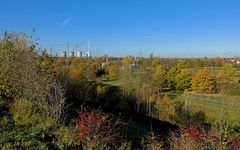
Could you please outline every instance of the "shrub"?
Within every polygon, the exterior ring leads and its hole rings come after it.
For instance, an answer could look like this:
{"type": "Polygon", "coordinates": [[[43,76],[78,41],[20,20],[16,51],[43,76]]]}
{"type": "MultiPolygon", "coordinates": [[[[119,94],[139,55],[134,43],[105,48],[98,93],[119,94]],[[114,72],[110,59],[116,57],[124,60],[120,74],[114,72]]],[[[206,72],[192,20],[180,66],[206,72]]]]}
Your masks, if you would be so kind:
{"type": "Polygon", "coordinates": [[[4,100],[9,99],[13,97],[13,93],[10,87],[11,86],[9,86],[4,83],[0,81],[0,99],[6,99],[4,100]]]}
{"type": "Polygon", "coordinates": [[[158,137],[152,134],[151,134],[147,136],[146,141],[144,144],[144,148],[148,150],[148,149],[151,150],[160,150],[164,149],[163,144],[164,146],[164,142],[158,137]]]}
{"type": "Polygon", "coordinates": [[[46,145],[54,145],[54,140],[53,133],[58,126],[57,121],[61,122],[65,108],[65,91],[59,83],[55,81],[55,72],[53,68],[53,58],[44,52],[39,55],[35,50],[35,45],[28,36],[24,35],[11,34],[5,33],[2,39],[0,39],[0,94],[0,108],[2,104],[4,104],[0,111],[0,119],[4,118],[0,123],[0,147],[11,149],[47,149],[46,145]]]}
{"type": "MultiPolygon", "coordinates": [[[[38,104],[43,103],[48,107],[45,111],[52,116],[55,120],[61,121],[64,107],[65,100],[64,96],[64,91],[60,84],[55,82],[55,71],[53,68],[53,58],[49,56],[45,51],[39,54],[35,51],[36,44],[30,39],[32,38],[22,34],[8,34],[7,31],[0,40],[0,71],[1,69],[0,78],[0,98],[7,102],[5,107],[9,108],[8,105],[13,102],[8,100],[12,100],[16,98],[22,98],[34,100],[34,103],[38,104]]],[[[30,107],[31,104],[26,102],[25,107],[30,107]]],[[[30,114],[30,109],[28,113],[30,114]]]]}
{"type": "Polygon", "coordinates": [[[206,120],[206,116],[204,112],[203,111],[199,111],[195,112],[188,108],[184,106],[184,103],[180,101],[176,101],[174,105],[175,109],[175,112],[172,118],[172,119],[174,122],[176,124],[180,126],[184,126],[192,124],[196,125],[203,124],[204,124],[206,120]]]}
{"type": "Polygon", "coordinates": [[[48,147],[51,147],[55,145],[47,138],[52,134],[51,131],[44,131],[38,128],[33,126],[15,125],[14,121],[12,117],[7,115],[1,118],[0,119],[0,147],[3,149],[48,149],[48,147]]]}
{"type": "Polygon", "coordinates": [[[39,114],[41,115],[38,119],[38,125],[37,123],[36,127],[41,129],[45,131],[46,130],[50,130],[48,129],[55,130],[54,128],[57,127],[58,124],[57,124],[56,120],[49,116],[45,114],[39,114]]]}
{"type": "Polygon", "coordinates": [[[171,122],[172,121],[172,117],[174,114],[175,113],[174,102],[173,100],[166,96],[164,96],[164,97],[156,102],[156,106],[155,106],[159,112],[159,116],[161,120],[167,121],[171,122]]]}
{"type": "Polygon", "coordinates": [[[4,105],[4,101],[0,96],[0,111],[1,113],[2,108],[4,105]]]}
{"type": "Polygon", "coordinates": [[[176,101],[174,105],[174,108],[175,112],[172,118],[173,119],[175,124],[179,125],[188,124],[189,122],[190,115],[190,111],[185,109],[184,107],[184,103],[179,101],[176,101]]]}
{"type": "Polygon", "coordinates": [[[190,128],[187,130],[184,128],[182,128],[178,131],[170,131],[170,136],[169,140],[170,146],[172,150],[178,149],[189,150],[193,149],[194,150],[202,149],[202,145],[201,145],[197,142],[194,140],[199,136],[199,132],[198,129],[194,128],[190,128]],[[191,133],[188,133],[189,132],[191,133]]]}
{"type": "Polygon", "coordinates": [[[46,106],[42,104],[37,104],[39,105],[34,104],[32,101],[24,99],[18,99],[20,100],[15,100],[11,107],[11,112],[13,116],[13,119],[16,125],[33,126],[37,127],[41,129],[46,130],[48,129],[56,126],[56,120],[55,120],[46,113],[46,106]]]}
{"type": "Polygon", "coordinates": [[[210,149],[227,150],[238,150],[240,147],[240,137],[225,131],[219,128],[215,128],[213,127],[208,130],[204,130],[204,128],[200,126],[186,126],[188,127],[183,127],[181,128],[177,131],[170,131],[170,137],[169,142],[171,149],[184,149],[188,150],[193,149],[199,149],[206,150],[210,149]]]}
{"type": "Polygon", "coordinates": [[[14,127],[2,132],[0,135],[0,147],[4,149],[47,149],[48,145],[47,141],[44,141],[44,137],[43,136],[42,131],[36,128],[32,128],[20,127],[22,126],[16,127],[16,126],[14,127]]]}
{"type": "Polygon", "coordinates": [[[55,135],[57,139],[58,142],[63,144],[63,148],[65,146],[70,146],[74,144],[75,142],[74,143],[73,129],[69,127],[61,126],[63,127],[58,128],[55,133],[55,135]]]}
{"type": "Polygon", "coordinates": [[[106,86],[98,85],[96,89],[97,94],[98,96],[103,95],[105,94],[107,90],[106,86]]]}
{"type": "Polygon", "coordinates": [[[113,118],[108,115],[103,113],[100,109],[94,109],[84,108],[84,106],[81,106],[81,107],[78,120],[76,122],[75,133],[75,137],[78,142],[84,147],[87,149],[93,149],[103,145],[109,144],[112,145],[116,144],[117,142],[121,137],[121,131],[125,124],[122,120],[118,118],[116,119],[113,118]]]}
{"type": "Polygon", "coordinates": [[[205,123],[206,119],[206,115],[204,111],[196,111],[198,112],[193,112],[191,117],[192,123],[197,124],[201,124],[205,123]]]}
{"type": "Polygon", "coordinates": [[[12,106],[11,107],[11,112],[13,116],[13,119],[17,125],[24,125],[28,126],[33,125],[37,123],[39,118],[40,118],[40,114],[35,112],[34,107],[34,105],[32,101],[24,99],[18,99],[20,100],[15,100],[12,106]]]}
{"type": "Polygon", "coordinates": [[[132,143],[130,142],[122,142],[121,145],[116,149],[121,150],[131,150],[132,148],[132,143]]]}
{"type": "Polygon", "coordinates": [[[228,83],[224,85],[226,86],[222,87],[221,93],[224,94],[231,96],[239,96],[240,94],[240,83],[236,82],[230,82],[228,83]]]}
{"type": "Polygon", "coordinates": [[[13,92],[15,97],[18,96],[26,98],[42,98],[49,90],[48,86],[52,75],[47,72],[41,72],[41,65],[37,65],[37,62],[44,62],[45,60],[40,61],[41,56],[35,52],[35,45],[28,36],[20,34],[11,34],[5,33],[2,40],[0,39],[0,71],[1,69],[0,80],[4,78],[4,86],[12,85],[10,87],[13,92]]]}

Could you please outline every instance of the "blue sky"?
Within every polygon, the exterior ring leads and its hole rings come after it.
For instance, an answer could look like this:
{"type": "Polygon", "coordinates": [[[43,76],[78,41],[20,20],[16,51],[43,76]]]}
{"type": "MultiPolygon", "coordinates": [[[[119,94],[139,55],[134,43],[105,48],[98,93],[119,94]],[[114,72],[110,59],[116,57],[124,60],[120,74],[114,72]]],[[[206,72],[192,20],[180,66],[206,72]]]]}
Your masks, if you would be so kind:
{"type": "Polygon", "coordinates": [[[102,55],[107,54],[113,56],[141,55],[148,56],[152,53],[156,56],[165,57],[213,57],[222,55],[226,57],[240,55],[240,0],[74,0],[20,0],[6,0],[1,2],[0,17],[0,32],[2,33],[6,30],[16,32],[22,32],[31,34],[32,28],[36,28],[34,36],[40,44],[42,48],[53,49],[54,52],[63,51],[67,48],[67,41],[69,41],[71,47],[75,47],[81,44],[80,48],[85,49],[87,41],[90,41],[91,50],[94,55],[102,55]]]}

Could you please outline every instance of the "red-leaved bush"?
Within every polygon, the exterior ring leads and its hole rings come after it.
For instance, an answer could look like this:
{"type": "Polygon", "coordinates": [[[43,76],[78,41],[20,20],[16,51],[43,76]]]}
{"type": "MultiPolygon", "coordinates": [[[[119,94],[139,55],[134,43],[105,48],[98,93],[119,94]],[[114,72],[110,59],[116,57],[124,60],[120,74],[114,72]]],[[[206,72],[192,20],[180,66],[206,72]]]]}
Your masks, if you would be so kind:
{"type": "Polygon", "coordinates": [[[100,108],[96,109],[91,109],[82,105],[80,110],[79,112],[79,116],[76,122],[75,133],[76,140],[85,148],[88,149],[93,149],[106,144],[110,144],[113,145],[117,143],[121,138],[121,132],[123,128],[126,124],[119,118],[115,118],[109,115],[102,112],[100,108]]]}
{"type": "Polygon", "coordinates": [[[239,150],[240,148],[240,137],[227,131],[222,130],[217,128],[213,128],[206,130],[199,126],[188,126],[186,127],[182,127],[177,131],[170,131],[170,136],[169,140],[171,149],[197,150],[199,149],[204,150],[213,149],[224,150],[239,150]]]}

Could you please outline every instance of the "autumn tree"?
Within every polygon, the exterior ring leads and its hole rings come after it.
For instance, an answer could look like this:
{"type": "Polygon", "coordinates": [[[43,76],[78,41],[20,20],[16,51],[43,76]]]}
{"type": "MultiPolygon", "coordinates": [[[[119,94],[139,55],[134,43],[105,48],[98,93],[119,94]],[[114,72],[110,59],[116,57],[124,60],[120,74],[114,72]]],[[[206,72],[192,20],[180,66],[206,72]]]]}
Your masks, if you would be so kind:
{"type": "Polygon", "coordinates": [[[86,78],[89,80],[95,80],[96,78],[96,72],[97,70],[100,66],[100,64],[99,64],[93,60],[88,60],[87,64],[86,65],[86,69],[87,67],[86,72],[86,78]]]}
{"type": "Polygon", "coordinates": [[[10,34],[6,32],[3,37],[0,41],[0,71],[1,69],[0,78],[0,96],[5,100],[12,100],[12,101],[8,101],[4,104],[8,105],[14,100],[24,99],[31,100],[37,105],[44,105],[48,114],[52,117],[60,121],[60,116],[63,115],[63,112],[65,100],[64,95],[65,97],[64,89],[63,91],[61,83],[56,81],[55,74],[53,70],[53,59],[48,55],[45,52],[41,53],[37,53],[36,48],[36,44],[30,39],[32,38],[25,35],[19,34],[14,33],[10,34]],[[57,99],[59,98],[56,94],[62,95],[61,99],[57,99]],[[57,108],[58,110],[51,111],[57,108]],[[57,113],[61,113],[57,115],[57,113]]]}
{"type": "Polygon", "coordinates": [[[237,79],[237,75],[236,71],[233,67],[232,65],[228,64],[224,66],[222,70],[218,73],[217,78],[217,83],[218,91],[222,93],[224,93],[224,91],[229,84],[232,83],[236,83],[237,79]]]}
{"type": "Polygon", "coordinates": [[[180,60],[177,65],[178,68],[181,69],[185,69],[189,67],[190,66],[188,61],[184,60],[180,60]]]}
{"type": "Polygon", "coordinates": [[[10,34],[6,33],[0,44],[0,71],[1,69],[0,80],[4,79],[5,86],[10,86],[11,89],[16,97],[35,98],[39,100],[47,94],[50,88],[48,86],[51,82],[51,76],[47,73],[49,69],[48,67],[49,65],[45,58],[47,58],[43,55],[38,55],[35,51],[35,45],[29,45],[29,41],[30,41],[29,37],[22,35],[14,34],[10,34]]]}
{"type": "Polygon", "coordinates": [[[176,77],[179,73],[179,69],[176,67],[172,67],[168,72],[166,75],[167,83],[168,83],[168,87],[173,88],[171,89],[176,89],[176,83],[177,85],[176,81],[176,77]]]}
{"type": "Polygon", "coordinates": [[[160,88],[163,88],[167,86],[167,81],[166,77],[167,71],[165,67],[163,66],[165,65],[158,65],[153,76],[153,85],[160,88]]]}
{"type": "Polygon", "coordinates": [[[158,99],[156,102],[155,108],[156,107],[159,113],[159,116],[161,120],[167,121],[171,122],[172,121],[171,119],[175,112],[175,105],[173,100],[167,96],[165,96],[161,99],[158,99]]]}
{"type": "Polygon", "coordinates": [[[95,80],[96,76],[96,72],[100,65],[99,63],[92,60],[82,59],[76,58],[78,59],[73,59],[71,60],[71,64],[69,65],[67,71],[68,69],[68,80],[75,82],[78,82],[84,80],[95,80]]]}
{"type": "Polygon", "coordinates": [[[214,58],[213,59],[214,66],[222,67],[220,66],[222,66],[224,61],[223,60],[222,58],[218,57],[214,58]]]}
{"type": "Polygon", "coordinates": [[[162,63],[160,59],[159,58],[155,58],[151,60],[151,67],[155,68],[162,63]]]}
{"type": "Polygon", "coordinates": [[[119,62],[113,62],[110,66],[108,70],[109,79],[112,80],[117,80],[119,76],[119,72],[120,66],[118,63],[119,62]]]}
{"type": "Polygon", "coordinates": [[[133,63],[134,61],[135,60],[131,57],[126,57],[121,60],[122,65],[125,65],[123,66],[128,65],[129,65],[133,63]]]}
{"type": "Polygon", "coordinates": [[[215,77],[207,68],[203,68],[205,69],[200,70],[194,75],[192,80],[191,81],[192,87],[191,85],[192,90],[200,93],[212,93],[216,92],[216,82],[215,77]]]}

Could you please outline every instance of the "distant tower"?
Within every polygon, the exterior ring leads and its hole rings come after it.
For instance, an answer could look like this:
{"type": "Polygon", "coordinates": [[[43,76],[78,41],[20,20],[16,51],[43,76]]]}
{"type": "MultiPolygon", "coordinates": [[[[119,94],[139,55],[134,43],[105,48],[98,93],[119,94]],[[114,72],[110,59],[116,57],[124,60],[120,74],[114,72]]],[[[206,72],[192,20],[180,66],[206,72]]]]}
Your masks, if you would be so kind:
{"type": "Polygon", "coordinates": [[[153,57],[153,53],[150,54],[150,59],[153,59],[154,55],[153,57]]]}
{"type": "Polygon", "coordinates": [[[60,55],[65,58],[67,57],[67,52],[65,51],[60,55]]]}
{"type": "Polygon", "coordinates": [[[67,42],[67,53],[66,51],[67,55],[66,57],[69,57],[70,55],[69,42],[67,42]]]}
{"type": "Polygon", "coordinates": [[[82,56],[82,52],[81,51],[77,51],[76,56],[77,57],[81,58],[82,56]]]}
{"type": "Polygon", "coordinates": [[[85,57],[89,57],[89,52],[86,52],[85,57]]]}
{"type": "Polygon", "coordinates": [[[74,57],[74,51],[70,51],[69,49],[69,55],[68,53],[69,57],[74,57]]]}
{"type": "Polygon", "coordinates": [[[87,56],[90,57],[91,57],[90,44],[90,42],[88,42],[88,49],[87,56]]]}

